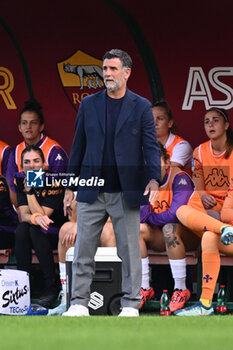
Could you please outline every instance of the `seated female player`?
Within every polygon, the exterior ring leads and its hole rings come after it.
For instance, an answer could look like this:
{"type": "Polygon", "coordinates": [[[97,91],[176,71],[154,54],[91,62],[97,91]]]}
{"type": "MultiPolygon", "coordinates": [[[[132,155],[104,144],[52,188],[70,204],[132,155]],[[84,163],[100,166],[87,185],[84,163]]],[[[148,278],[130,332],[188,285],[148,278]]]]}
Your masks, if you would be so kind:
{"type": "Polygon", "coordinates": [[[146,205],[141,207],[140,243],[142,260],[142,284],[141,293],[142,299],[140,307],[148,300],[154,297],[154,291],[149,284],[149,270],[148,247],[158,252],[167,250],[172,273],[174,280],[174,291],[169,308],[173,311],[183,307],[185,303],[190,297],[190,292],[186,287],[185,281],[186,279],[186,272],[185,251],[195,250],[200,242],[200,238],[181,224],[176,217],[176,211],[182,205],[189,203],[192,207],[204,212],[204,209],[198,194],[195,190],[193,182],[189,175],[177,167],[170,167],[169,157],[164,147],[161,146],[161,160],[162,184],[159,188],[159,195],[157,200],[153,206],[146,205]]]}
{"type": "Polygon", "coordinates": [[[57,280],[55,272],[52,249],[57,249],[59,228],[65,221],[63,210],[63,190],[59,185],[55,186],[32,187],[28,187],[25,179],[25,175],[28,170],[42,170],[45,165],[44,155],[40,148],[32,145],[27,147],[22,151],[21,160],[21,164],[23,172],[17,174],[16,179],[16,186],[18,206],[18,211],[20,223],[16,229],[15,238],[15,250],[17,261],[17,265],[18,269],[26,271],[30,273],[31,269],[32,249],[34,249],[40,264],[44,279],[44,293],[37,302],[44,306],[48,307],[58,296],[57,280]]]}
{"type": "MultiPolygon", "coordinates": [[[[232,154],[233,142],[233,135],[230,127],[227,113],[222,109],[216,108],[212,108],[206,112],[204,120],[206,133],[210,140],[200,145],[194,150],[194,166],[193,179],[197,190],[204,206],[209,214],[219,218],[218,211],[220,211],[229,186],[229,180],[232,176],[233,152],[232,154]],[[212,209],[210,213],[209,209],[212,209]]],[[[186,277],[186,268],[185,251],[180,234],[178,243],[167,249],[168,254],[170,261],[173,277],[177,276],[180,291],[175,292],[171,300],[171,310],[173,311],[183,307],[184,303],[180,301],[184,300],[183,295],[187,289],[185,281],[186,277]],[[172,258],[175,253],[176,259],[172,258]]],[[[142,299],[148,300],[154,292],[149,289],[142,293],[142,299]]],[[[197,233],[202,236],[203,231],[197,233]]]]}
{"type": "MultiPolygon", "coordinates": [[[[220,252],[228,256],[233,256],[233,227],[225,224],[188,206],[181,206],[177,212],[177,216],[182,223],[191,230],[199,231],[203,232],[202,243],[201,241],[202,249],[202,291],[199,302],[190,307],[174,312],[178,316],[199,316],[210,315],[214,313],[212,301],[216,284],[220,269],[220,252]]],[[[225,199],[221,213],[221,218],[223,222],[233,225],[233,180],[232,180],[226,199],[225,199]]]]}
{"type": "Polygon", "coordinates": [[[63,148],[59,145],[57,141],[53,140],[44,134],[44,117],[41,106],[35,99],[31,99],[25,102],[25,106],[20,112],[18,128],[24,140],[14,148],[12,148],[9,158],[6,177],[10,186],[10,193],[12,202],[17,208],[16,194],[14,184],[14,178],[17,172],[22,171],[21,164],[21,155],[23,150],[29,145],[34,145],[41,148],[45,159],[45,167],[52,173],[65,173],[68,162],[68,158],[63,148]]]}
{"type": "Polygon", "coordinates": [[[180,167],[184,169],[189,169],[188,172],[191,173],[192,157],[193,151],[191,145],[185,140],[181,137],[177,135],[177,128],[174,122],[172,112],[166,101],[161,101],[154,104],[152,108],[154,119],[156,126],[157,138],[160,143],[164,146],[170,156],[170,160],[171,166],[175,166],[180,167]]]}
{"type": "Polygon", "coordinates": [[[204,117],[204,128],[209,140],[201,144],[194,150],[193,157],[194,161],[193,178],[197,191],[198,191],[205,209],[208,211],[208,214],[220,219],[220,213],[230,182],[230,180],[233,176],[233,133],[231,129],[227,112],[223,109],[213,107],[207,111],[204,117]]]}

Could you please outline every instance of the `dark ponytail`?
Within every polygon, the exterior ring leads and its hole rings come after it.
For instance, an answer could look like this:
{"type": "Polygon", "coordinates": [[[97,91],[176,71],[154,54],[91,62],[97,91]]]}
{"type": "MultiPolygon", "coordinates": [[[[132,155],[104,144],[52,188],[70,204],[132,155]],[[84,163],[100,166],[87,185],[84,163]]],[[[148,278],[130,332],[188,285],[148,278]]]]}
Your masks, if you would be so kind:
{"type": "MultiPolygon", "coordinates": [[[[152,107],[158,107],[163,109],[168,118],[168,121],[173,120],[173,115],[171,110],[167,102],[163,100],[159,101],[155,103],[154,103],[152,107]]],[[[171,128],[169,129],[171,133],[176,134],[178,133],[178,129],[175,123],[173,121],[173,124],[171,128]]]]}
{"type": "Polygon", "coordinates": [[[40,125],[44,124],[44,117],[42,112],[42,108],[40,104],[36,99],[32,98],[27,101],[26,101],[23,109],[21,110],[19,120],[19,124],[21,121],[21,119],[22,113],[27,112],[33,112],[37,114],[39,118],[40,122],[40,125]]]}
{"type": "Polygon", "coordinates": [[[229,125],[228,129],[226,131],[227,139],[227,143],[226,141],[227,147],[226,152],[224,156],[224,158],[228,159],[231,154],[231,153],[233,149],[233,132],[230,125],[229,125]]]}
{"type": "Polygon", "coordinates": [[[162,144],[163,143],[158,142],[161,150],[161,156],[164,161],[165,162],[169,160],[170,158],[170,157],[166,149],[162,144]]]}

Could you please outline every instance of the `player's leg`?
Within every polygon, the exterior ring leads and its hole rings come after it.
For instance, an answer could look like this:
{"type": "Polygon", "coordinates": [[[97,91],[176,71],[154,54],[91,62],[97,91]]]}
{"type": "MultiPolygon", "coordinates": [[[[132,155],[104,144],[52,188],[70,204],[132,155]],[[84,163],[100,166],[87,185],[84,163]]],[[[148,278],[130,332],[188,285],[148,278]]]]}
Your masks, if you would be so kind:
{"type": "Polygon", "coordinates": [[[174,281],[174,290],[170,305],[170,310],[173,312],[183,307],[185,303],[190,297],[190,292],[186,286],[186,252],[191,250],[196,249],[200,242],[200,238],[199,238],[184,226],[180,224],[166,224],[163,228],[163,232],[168,256],[172,274],[174,281]]]}
{"type": "Polygon", "coordinates": [[[15,251],[17,262],[17,268],[20,270],[27,271],[30,275],[31,271],[32,251],[32,244],[30,236],[30,224],[26,223],[27,222],[22,222],[17,226],[15,234],[15,251]]]}
{"type": "Polygon", "coordinates": [[[141,223],[140,226],[140,248],[141,252],[142,272],[141,297],[141,301],[139,309],[141,309],[144,304],[150,299],[154,298],[155,294],[153,289],[150,285],[150,270],[149,265],[148,248],[153,250],[159,252],[165,251],[165,243],[164,239],[163,234],[160,228],[156,226],[152,226],[145,223],[141,223]]]}
{"type": "Polygon", "coordinates": [[[210,306],[212,301],[213,296],[220,269],[220,256],[219,252],[220,252],[228,256],[233,256],[233,245],[226,246],[221,243],[219,234],[208,231],[204,233],[202,240],[202,262],[203,270],[202,277],[203,275],[202,282],[202,289],[201,300],[205,306],[210,306]]]}
{"type": "Polygon", "coordinates": [[[175,314],[179,316],[197,316],[210,315],[214,313],[212,303],[214,292],[220,269],[220,256],[219,252],[229,256],[233,256],[233,245],[223,245],[220,240],[220,235],[210,231],[206,231],[203,235],[202,240],[202,291],[200,299],[198,303],[188,308],[181,310],[177,311],[175,314]]]}
{"type": "Polygon", "coordinates": [[[66,276],[66,253],[69,248],[74,246],[77,232],[77,223],[75,222],[67,222],[62,225],[62,226],[59,232],[58,252],[59,258],[59,262],[60,278],[62,286],[63,294],[62,299],[63,297],[63,302],[66,302],[66,287],[67,289],[66,283],[67,285],[66,276]]]}
{"type": "Polygon", "coordinates": [[[59,233],[58,251],[59,263],[59,268],[60,280],[62,288],[62,290],[60,294],[60,301],[61,299],[60,305],[53,309],[49,309],[48,316],[62,315],[66,310],[66,293],[67,289],[66,268],[66,253],[69,248],[73,246],[74,246],[75,239],[77,231],[77,223],[75,222],[65,222],[61,227],[59,233]]]}
{"type": "Polygon", "coordinates": [[[53,248],[51,244],[52,239],[54,243],[53,246],[57,248],[58,241],[58,237],[54,234],[50,241],[49,235],[42,232],[39,226],[30,225],[30,237],[32,242],[33,248],[40,263],[40,266],[43,273],[45,283],[45,287],[42,296],[38,299],[38,303],[45,307],[49,307],[57,298],[59,293],[59,287],[55,270],[55,267],[53,255],[53,248]]]}
{"type": "Polygon", "coordinates": [[[233,227],[229,225],[225,224],[218,220],[204,213],[194,209],[190,206],[184,205],[177,210],[176,215],[180,222],[191,230],[196,231],[210,231],[221,235],[221,240],[223,244],[227,245],[233,243],[233,227]]]}

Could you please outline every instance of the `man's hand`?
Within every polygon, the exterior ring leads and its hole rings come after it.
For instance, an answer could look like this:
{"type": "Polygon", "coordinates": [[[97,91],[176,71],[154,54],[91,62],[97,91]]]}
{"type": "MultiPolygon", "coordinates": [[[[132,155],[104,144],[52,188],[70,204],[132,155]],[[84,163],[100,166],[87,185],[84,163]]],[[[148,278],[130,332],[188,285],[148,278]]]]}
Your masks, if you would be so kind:
{"type": "Polygon", "coordinates": [[[66,217],[67,213],[69,216],[72,216],[72,206],[71,206],[73,198],[74,198],[74,194],[72,190],[68,189],[66,189],[65,192],[64,200],[63,201],[64,214],[66,217]]]}
{"type": "Polygon", "coordinates": [[[150,193],[149,197],[149,201],[150,205],[153,205],[157,199],[158,197],[158,193],[159,195],[158,191],[159,187],[158,183],[154,182],[155,181],[150,181],[147,185],[145,189],[144,195],[148,195],[150,193]]]}

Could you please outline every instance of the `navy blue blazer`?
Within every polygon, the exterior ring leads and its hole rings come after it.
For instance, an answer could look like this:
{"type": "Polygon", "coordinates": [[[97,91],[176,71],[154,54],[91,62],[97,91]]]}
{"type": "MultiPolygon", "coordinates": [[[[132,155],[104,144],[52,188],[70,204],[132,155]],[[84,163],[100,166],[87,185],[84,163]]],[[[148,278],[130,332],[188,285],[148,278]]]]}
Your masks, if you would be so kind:
{"type": "MultiPolygon", "coordinates": [[[[126,94],[123,100],[119,117],[116,126],[114,143],[115,157],[123,194],[126,200],[130,206],[138,206],[144,204],[148,204],[148,197],[142,196],[145,188],[150,179],[156,179],[160,180],[161,175],[160,148],[157,140],[153,116],[150,102],[146,99],[138,95],[127,89],[126,94]]],[[[96,199],[99,193],[99,186],[80,186],[80,180],[95,177],[101,178],[102,161],[105,138],[106,96],[106,89],[95,94],[85,97],[82,101],[80,105],[76,121],[74,138],[71,151],[69,164],[67,172],[72,173],[79,178],[79,182],[77,200],[83,202],[93,203],[96,199]]]]}

